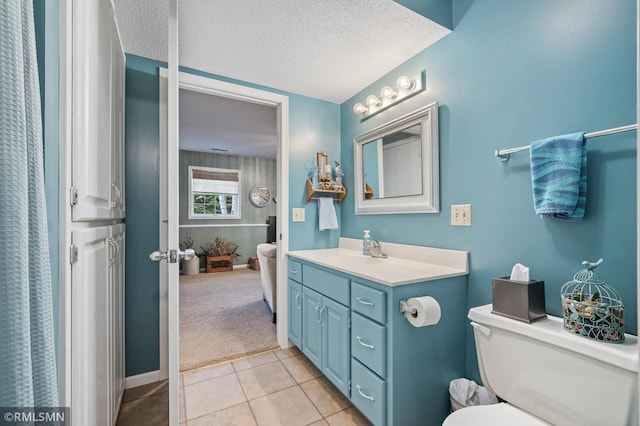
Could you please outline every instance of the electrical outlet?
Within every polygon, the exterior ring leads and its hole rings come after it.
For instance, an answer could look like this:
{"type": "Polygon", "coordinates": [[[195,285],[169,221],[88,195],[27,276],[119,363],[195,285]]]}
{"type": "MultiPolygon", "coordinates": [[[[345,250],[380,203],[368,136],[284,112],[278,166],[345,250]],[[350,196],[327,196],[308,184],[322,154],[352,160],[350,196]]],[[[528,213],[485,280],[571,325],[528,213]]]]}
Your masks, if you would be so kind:
{"type": "Polygon", "coordinates": [[[471,226],[471,204],[465,204],[461,205],[451,205],[451,226],[471,226]]]}
{"type": "Polygon", "coordinates": [[[305,209],[303,208],[292,208],[292,222],[305,222],[305,209]]]}

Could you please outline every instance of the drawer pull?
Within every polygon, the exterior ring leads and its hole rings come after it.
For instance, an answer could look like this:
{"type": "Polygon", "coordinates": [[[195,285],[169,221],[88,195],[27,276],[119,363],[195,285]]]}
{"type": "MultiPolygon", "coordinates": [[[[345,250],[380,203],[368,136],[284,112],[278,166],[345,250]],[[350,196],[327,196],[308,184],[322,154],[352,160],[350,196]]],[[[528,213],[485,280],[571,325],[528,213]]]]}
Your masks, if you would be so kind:
{"type": "Polygon", "coordinates": [[[375,347],[376,346],[368,344],[364,342],[363,342],[360,336],[356,336],[357,341],[358,339],[359,344],[365,347],[373,350],[375,347]]]}
{"type": "Polygon", "coordinates": [[[294,274],[298,274],[298,270],[294,270],[290,269],[289,270],[288,269],[289,273],[294,274]]]}
{"type": "Polygon", "coordinates": [[[372,302],[365,300],[362,299],[358,297],[356,297],[356,299],[360,304],[368,306],[373,306],[376,305],[372,302]]]}
{"type": "Polygon", "coordinates": [[[376,401],[375,400],[372,396],[366,395],[361,389],[360,385],[356,385],[357,390],[360,395],[364,398],[371,401],[372,402],[376,401]]]}

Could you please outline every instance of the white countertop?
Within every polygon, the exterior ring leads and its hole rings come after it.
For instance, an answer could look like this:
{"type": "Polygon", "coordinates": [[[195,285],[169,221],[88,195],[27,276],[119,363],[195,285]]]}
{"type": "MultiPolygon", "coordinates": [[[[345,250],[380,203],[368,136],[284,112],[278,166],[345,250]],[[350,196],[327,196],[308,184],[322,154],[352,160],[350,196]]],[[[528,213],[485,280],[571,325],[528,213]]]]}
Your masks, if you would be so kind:
{"type": "Polygon", "coordinates": [[[339,248],[288,251],[290,256],[389,286],[395,286],[445,278],[468,275],[468,252],[382,242],[382,251],[388,254],[388,259],[374,258],[362,254],[362,240],[341,238],[339,248]]]}

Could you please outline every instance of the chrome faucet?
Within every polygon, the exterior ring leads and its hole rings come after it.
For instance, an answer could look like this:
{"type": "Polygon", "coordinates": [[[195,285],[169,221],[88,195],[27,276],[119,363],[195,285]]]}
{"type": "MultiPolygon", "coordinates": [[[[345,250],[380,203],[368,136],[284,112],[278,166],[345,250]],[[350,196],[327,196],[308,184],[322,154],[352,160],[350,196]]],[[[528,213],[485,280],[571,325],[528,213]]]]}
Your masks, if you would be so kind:
{"type": "Polygon", "coordinates": [[[370,256],[376,258],[388,258],[387,254],[383,253],[382,250],[381,244],[379,241],[375,240],[372,239],[369,247],[370,251],[370,256]]]}

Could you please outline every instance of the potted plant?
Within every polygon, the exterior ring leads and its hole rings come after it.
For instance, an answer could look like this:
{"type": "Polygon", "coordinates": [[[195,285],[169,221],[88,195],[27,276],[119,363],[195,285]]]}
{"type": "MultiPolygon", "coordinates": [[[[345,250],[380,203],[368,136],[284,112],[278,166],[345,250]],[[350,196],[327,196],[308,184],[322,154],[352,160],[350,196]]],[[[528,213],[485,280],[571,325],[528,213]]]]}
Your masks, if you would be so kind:
{"type": "MultiPolygon", "coordinates": [[[[183,260],[182,263],[183,275],[194,275],[199,274],[200,264],[200,260],[198,256],[194,255],[193,259],[187,260],[183,260]]],[[[187,249],[193,249],[194,241],[192,237],[187,233],[182,241],[180,245],[180,250],[184,251],[187,249]]]]}
{"type": "Polygon", "coordinates": [[[234,241],[230,241],[223,237],[216,237],[214,241],[210,241],[201,247],[201,252],[207,258],[206,265],[206,272],[214,272],[231,271],[233,270],[234,258],[240,256],[240,254],[236,252],[239,245],[234,241]]]}

